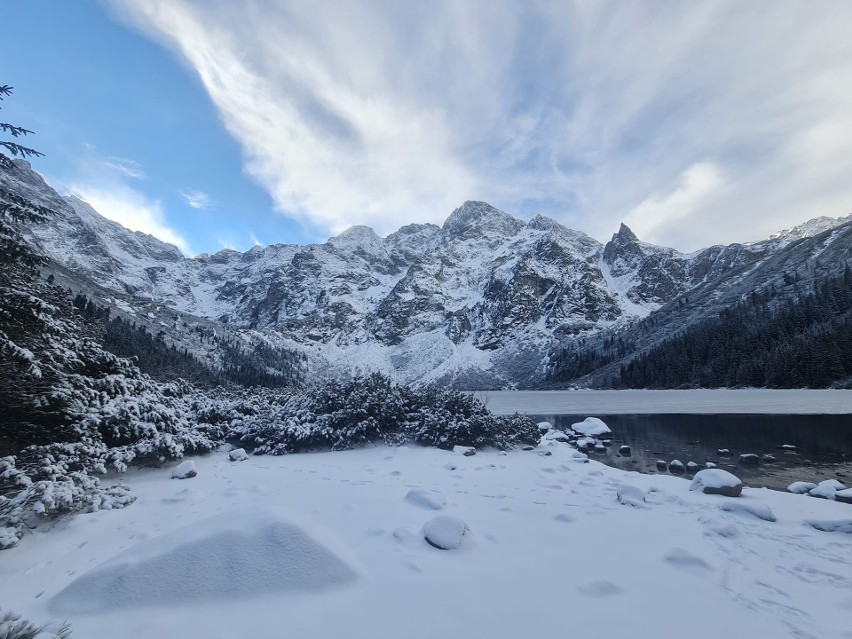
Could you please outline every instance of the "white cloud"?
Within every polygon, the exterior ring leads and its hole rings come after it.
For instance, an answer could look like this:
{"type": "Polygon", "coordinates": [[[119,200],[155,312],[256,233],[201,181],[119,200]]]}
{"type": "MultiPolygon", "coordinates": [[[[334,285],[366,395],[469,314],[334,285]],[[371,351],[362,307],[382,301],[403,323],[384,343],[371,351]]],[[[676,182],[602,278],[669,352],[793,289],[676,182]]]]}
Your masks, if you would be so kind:
{"type": "Polygon", "coordinates": [[[189,206],[195,209],[208,209],[214,205],[212,198],[204,192],[192,189],[188,189],[179,192],[179,194],[186,202],[189,206]]]}
{"type": "Polygon", "coordinates": [[[353,223],[367,223],[384,233],[410,221],[440,221],[465,198],[485,199],[514,213],[542,211],[601,238],[612,232],[623,217],[643,215],[656,240],[688,249],[714,242],[755,239],[815,215],[842,215],[852,206],[852,131],[847,114],[852,112],[852,64],[846,31],[852,8],[846,0],[776,3],[770,12],[761,4],[726,0],[662,5],[652,0],[629,2],[520,2],[493,0],[370,3],[257,0],[238,4],[221,0],[113,0],[123,17],[172,48],[197,72],[230,133],[242,146],[246,171],[266,188],[282,212],[335,232],[353,223]]]}
{"type": "Polygon", "coordinates": [[[101,215],[120,224],[128,229],[149,234],[165,242],[175,245],[186,255],[194,255],[188,243],[181,235],[167,224],[165,214],[159,202],[150,200],[137,191],[124,185],[111,185],[107,187],[101,185],[78,184],[70,186],[70,192],[88,203],[101,215]]]}
{"type": "Polygon", "coordinates": [[[653,242],[665,241],[667,235],[664,231],[679,227],[700,208],[707,208],[725,186],[725,179],[717,165],[706,162],[693,164],[681,174],[673,190],[664,194],[655,194],[643,201],[626,216],[625,223],[641,237],[653,242]]]}
{"type": "Polygon", "coordinates": [[[124,176],[140,180],[148,178],[145,172],[139,163],[131,159],[116,157],[109,157],[104,160],[103,165],[108,168],[124,176]]]}

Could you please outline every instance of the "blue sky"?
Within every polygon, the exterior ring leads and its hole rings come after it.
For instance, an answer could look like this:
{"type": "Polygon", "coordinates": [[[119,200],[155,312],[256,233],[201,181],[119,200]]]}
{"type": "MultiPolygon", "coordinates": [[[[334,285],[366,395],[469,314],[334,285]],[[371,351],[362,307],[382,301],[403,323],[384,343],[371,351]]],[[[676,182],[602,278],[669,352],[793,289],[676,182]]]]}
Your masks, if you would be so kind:
{"type": "Polygon", "coordinates": [[[540,212],[605,241],[625,220],[642,239],[690,250],[713,243],[755,240],[819,215],[841,216],[852,209],[852,51],[845,28],[852,16],[852,4],[843,0],[779,1],[771,5],[716,0],[697,3],[623,2],[394,1],[160,0],[27,1],[3,6],[8,25],[0,58],[0,82],[16,87],[4,104],[3,118],[37,131],[28,142],[47,154],[34,164],[60,192],[80,194],[106,216],[177,244],[188,254],[271,243],[320,241],[353,224],[368,224],[384,235],[409,222],[440,222],[466,199],[482,199],[523,218],[540,212]]]}

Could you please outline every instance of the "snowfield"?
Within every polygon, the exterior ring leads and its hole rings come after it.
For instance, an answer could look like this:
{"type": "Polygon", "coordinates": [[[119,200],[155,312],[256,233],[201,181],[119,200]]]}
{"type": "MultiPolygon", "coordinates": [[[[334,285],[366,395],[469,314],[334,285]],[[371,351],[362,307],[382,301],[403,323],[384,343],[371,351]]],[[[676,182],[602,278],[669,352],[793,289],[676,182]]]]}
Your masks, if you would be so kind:
{"type": "Polygon", "coordinates": [[[69,619],[75,637],[350,637],[389,638],[565,636],[600,637],[647,637],[680,634],[692,637],[850,637],[852,598],[852,504],[746,487],[737,499],[691,491],[688,479],[623,472],[586,459],[566,444],[548,439],[534,451],[481,451],[470,458],[435,449],[382,447],[344,452],[255,457],[235,463],[225,451],[195,459],[197,477],[172,480],[170,467],[129,473],[125,479],[139,499],[126,509],[74,516],[24,538],[18,547],[0,553],[0,603],[38,623],[69,619]],[[441,551],[423,538],[436,529],[455,549],[441,551]]]}

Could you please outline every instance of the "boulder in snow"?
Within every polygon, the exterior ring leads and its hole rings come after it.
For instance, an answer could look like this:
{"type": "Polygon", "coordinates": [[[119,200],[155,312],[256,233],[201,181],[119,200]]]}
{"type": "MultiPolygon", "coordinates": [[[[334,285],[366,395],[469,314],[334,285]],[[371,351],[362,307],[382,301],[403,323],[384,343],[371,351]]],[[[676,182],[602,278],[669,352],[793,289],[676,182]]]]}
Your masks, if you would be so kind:
{"type": "Polygon", "coordinates": [[[835,500],[843,503],[852,504],[852,489],[845,489],[835,492],[835,500]]]}
{"type": "Polygon", "coordinates": [[[458,455],[462,455],[467,457],[475,455],[477,451],[475,447],[469,446],[463,446],[457,445],[453,447],[452,453],[458,455]]]}
{"type": "Polygon", "coordinates": [[[796,494],[807,494],[813,489],[817,488],[817,484],[809,482],[800,481],[796,481],[787,486],[787,491],[796,494]]]}
{"type": "Polygon", "coordinates": [[[566,443],[570,441],[569,436],[565,433],[561,431],[557,430],[550,430],[545,433],[544,438],[545,441],[565,442],[566,443]]]}
{"type": "Polygon", "coordinates": [[[571,428],[577,432],[588,437],[603,437],[610,436],[612,433],[611,429],[601,420],[595,417],[587,417],[584,421],[572,424],[571,428]]]}
{"type": "Polygon", "coordinates": [[[685,467],[683,463],[679,460],[676,459],[671,461],[668,465],[669,471],[673,474],[683,474],[685,471],[685,467]]]}
{"type": "Polygon", "coordinates": [[[553,425],[549,422],[545,421],[542,421],[537,424],[538,427],[541,432],[547,432],[553,429],[553,425]]]}
{"type": "Polygon", "coordinates": [[[715,463],[708,461],[705,464],[705,468],[708,469],[712,469],[717,468],[717,465],[715,463]]]}
{"type": "Polygon", "coordinates": [[[450,550],[457,549],[461,544],[463,536],[470,531],[465,522],[455,517],[443,515],[434,518],[427,522],[423,528],[423,535],[425,540],[433,547],[444,550],[450,550]]]}
{"type": "Polygon", "coordinates": [[[193,460],[186,460],[173,469],[171,475],[172,478],[181,479],[194,478],[197,474],[197,470],[193,460]]]}
{"type": "Polygon", "coordinates": [[[753,453],[745,453],[739,455],[738,463],[746,465],[756,465],[759,463],[760,459],[758,455],[753,453]]]}
{"type": "Polygon", "coordinates": [[[412,504],[425,509],[438,510],[442,509],[446,504],[446,500],[443,494],[437,491],[433,491],[418,489],[412,489],[405,495],[405,500],[412,504]]]}
{"type": "Polygon", "coordinates": [[[232,461],[244,461],[248,459],[248,455],[243,448],[237,448],[229,452],[229,459],[232,461]]]}
{"type": "Polygon", "coordinates": [[[822,498],[830,500],[836,500],[836,492],[847,489],[845,485],[835,479],[820,481],[816,488],[811,489],[808,494],[814,497],[822,498]]]}
{"type": "Polygon", "coordinates": [[[664,460],[657,460],[656,463],[656,468],[661,471],[663,471],[667,469],[668,465],[666,461],[664,460]]]}
{"type": "Polygon", "coordinates": [[[717,450],[717,455],[724,457],[730,456],[732,454],[731,453],[730,449],[724,448],[717,450]]]}
{"type": "Polygon", "coordinates": [[[688,472],[692,474],[696,473],[698,471],[700,467],[697,463],[693,461],[689,461],[686,466],[688,472]]]}
{"type": "Polygon", "coordinates": [[[731,473],[720,468],[702,470],[696,473],[690,486],[690,490],[700,490],[706,494],[718,494],[730,497],[739,497],[742,491],[743,485],[740,479],[731,473]]]}
{"type": "Polygon", "coordinates": [[[632,455],[632,451],[630,446],[628,445],[622,445],[619,449],[619,454],[625,457],[631,457],[632,455]]]}

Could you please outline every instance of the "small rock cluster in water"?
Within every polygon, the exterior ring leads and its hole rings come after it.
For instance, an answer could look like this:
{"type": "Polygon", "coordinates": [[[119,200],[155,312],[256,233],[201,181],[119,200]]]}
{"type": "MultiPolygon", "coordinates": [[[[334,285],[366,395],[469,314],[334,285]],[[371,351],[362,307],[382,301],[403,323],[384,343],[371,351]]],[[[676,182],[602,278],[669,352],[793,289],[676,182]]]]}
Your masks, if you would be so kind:
{"type": "MultiPolygon", "coordinates": [[[[568,428],[556,429],[550,422],[542,421],[538,425],[543,435],[542,443],[552,444],[557,442],[569,444],[582,453],[605,453],[612,443],[613,433],[603,421],[595,417],[588,417],[581,422],[574,423],[568,428]]],[[[676,459],[670,460],[658,459],[655,464],[658,471],[680,476],[688,474],[694,476],[692,490],[698,488],[708,493],[718,492],[730,496],[739,496],[743,484],[735,475],[723,470],[716,470],[718,465],[710,461],[700,464],[690,460],[686,463],[676,459]]],[[[852,504],[852,490],[837,479],[830,479],[817,483],[795,481],[786,488],[790,492],[852,504]]],[[[778,462],[772,454],[742,453],[737,456],[737,464],[743,466],[753,466],[778,462]]],[[[798,448],[790,444],[782,444],[777,448],[787,454],[795,454],[798,448]]],[[[632,454],[631,446],[621,445],[618,452],[621,457],[630,458],[632,454]]],[[[717,456],[724,458],[734,457],[732,451],[727,448],[717,449],[717,456]]]]}

